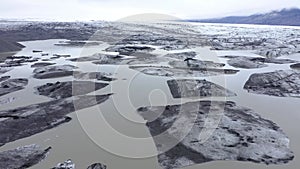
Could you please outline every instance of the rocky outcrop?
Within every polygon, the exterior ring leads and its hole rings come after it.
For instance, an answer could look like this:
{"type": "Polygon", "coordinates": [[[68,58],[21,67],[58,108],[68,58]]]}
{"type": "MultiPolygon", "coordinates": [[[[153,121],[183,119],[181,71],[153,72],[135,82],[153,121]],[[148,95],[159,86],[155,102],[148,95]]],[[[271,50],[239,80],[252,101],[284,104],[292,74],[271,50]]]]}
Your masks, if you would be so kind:
{"type": "Polygon", "coordinates": [[[90,80],[92,79],[104,81],[113,81],[117,79],[111,77],[109,77],[113,75],[107,73],[101,72],[95,72],[81,73],[77,72],[79,73],[74,73],[74,75],[73,75],[75,79],[86,80],[90,80]]]}
{"type": "Polygon", "coordinates": [[[49,53],[43,53],[39,54],[42,56],[49,56],[49,53]]]}
{"type": "Polygon", "coordinates": [[[298,61],[287,59],[271,58],[265,58],[257,57],[253,57],[255,58],[250,58],[251,61],[253,61],[265,63],[280,64],[288,64],[297,62],[298,61]]]}
{"type": "Polygon", "coordinates": [[[58,163],[56,167],[50,168],[53,169],[75,169],[75,165],[72,161],[72,159],[71,161],[70,159],[62,163],[58,163]]]}
{"type": "Polygon", "coordinates": [[[86,169],[107,169],[107,166],[103,164],[99,163],[94,163],[96,164],[93,164],[86,169]]]}
{"type": "Polygon", "coordinates": [[[66,98],[79,95],[84,95],[103,88],[107,86],[109,84],[105,83],[96,83],[89,81],[69,81],[65,82],[60,82],[52,83],[48,83],[44,85],[40,86],[36,88],[38,94],[41,95],[53,98],[58,99],[66,98]]]}
{"type": "Polygon", "coordinates": [[[3,76],[1,77],[0,78],[0,82],[2,82],[7,80],[11,77],[9,76],[3,76]]]}
{"type": "Polygon", "coordinates": [[[52,59],[53,57],[58,58],[68,58],[72,56],[69,54],[53,54],[53,55],[52,59]]]}
{"type": "Polygon", "coordinates": [[[296,61],[288,59],[269,58],[257,57],[253,57],[235,56],[222,56],[225,58],[230,58],[230,60],[228,60],[228,64],[234,67],[238,68],[251,69],[267,67],[268,65],[265,63],[280,64],[286,64],[295,63],[296,61]]]}
{"type": "Polygon", "coordinates": [[[72,56],[69,54],[53,54],[53,56],[49,58],[53,60],[61,58],[68,58],[72,56]]]}
{"type": "Polygon", "coordinates": [[[129,46],[119,45],[115,45],[117,46],[113,46],[106,49],[106,51],[113,52],[119,52],[120,55],[135,56],[139,56],[143,54],[143,53],[147,53],[155,50],[154,48],[146,46],[129,46]]]}
{"type": "Polygon", "coordinates": [[[223,74],[234,74],[240,71],[237,70],[229,69],[204,68],[173,68],[162,66],[130,66],[130,68],[141,72],[147,75],[157,76],[176,77],[201,77],[218,75],[223,74]]]}
{"type": "MultiPolygon", "coordinates": [[[[192,55],[196,52],[188,52],[184,53],[172,54],[167,55],[164,57],[157,57],[156,55],[149,53],[140,52],[136,52],[135,54],[131,53],[131,57],[127,57],[123,55],[110,55],[98,53],[91,56],[75,58],[69,59],[70,61],[79,62],[93,61],[94,64],[98,64],[99,65],[103,64],[122,65],[126,65],[145,64],[157,64],[162,62],[166,62],[170,60],[174,60],[174,58],[170,58],[173,56],[180,57],[180,55],[192,55]]],[[[182,64],[186,64],[186,63],[182,61],[182,64]]],[[[208,62],[206,62],[206,64],[211,64],[208,62]]]]}
{"type": "Polygon", "coordinates": [[[228,60],[228,64],[231,66],[235,67],[236,68],[253,69],[267,67],[267,65],[263,63],[251,61],[250,59],[243,57],[237,57],[239,58],[235,58],[228,60]]]}
{"type": "Polygon", "coordinates": [[[210,61],[205,61],[194,59],[189,58],[182,61],[170,61],[169,64],[170,65],[175,68],[203,68],[201,69],[210,68],[218,68],[223,67],[226,65],[222,63],[217,63],[210,61]]]}
{"type": "Polygon", "coordinates": [[[191,52],[187,52],[175,53],[170,53],[166,55],[163,56],[166,57],[173,59],[184,60],[188,58],[196,58],[194,57],[198,54],[196,52],[192,51],[191,52]]]}
{"type": "Polygon", "coordinates": [[[102,57],[96,61],[93,61],[92,63],[100,65],[102,64],[106,64],[117,65],[124,64],[124,57],[120,56],[104,56],[102,57]]]}
{"type": "Polygon", "coordinates": [[[289,149],[289,140],[280,127],[274,123],[261,117],[261,116],[252,110],[244,107],[237,106],[234,102],[212,101],[200,101],[187,103],[180,105],[168,105],[164,107],[144,107],[137,110],[148,122],[146,124],[153,138],[159,153],[158,157],[158,161],[161,166],[166,169],[180,168],[192,165],[211,161],[224,160],[231,160],[251,162],[267,164],[280,164],[287,163],[294,158],[293,152],[289,149]],[[168,148],[171,142],[177,143],[173,146],[168,148]]]}
{"type": "Polygon", "coordinates": [[[162,67],[146,66],[130,66],[130,68],[141,72],[142,73],[147,74],[145,75],[159,76],[163,76],[170,77],[175,75],[175,72],[179,77],[181,73],[182,74],[186,73],[184,72],[186,71],[178,69],[174,69],[167,67],[162,67]]]}
{"type": "Polygon", "coordinates": [[[39,62],[37,63],[33,63],[35,64],[31,65],[32,68],[36,68],[48,66],[53,65],[56,63],[46,62],[39,62]]]}
{"type": "Polygon", "coordinates": [[[8,110],[0,111],[0,146],[13,141],[34,135],[57,126],[64,123],[68,122],[72,119],[66,115],[75,111],[93,106],[101,103],[107,100],[110,95],[83,96],[79,96],[71,98],[61,99],[51,101],[8,110]]]}
{"type": "MultiPolygon", "coordinates": [[[[293,53],[297,53],[299,51],[294,49],[296,48],[294,47],[287,46],[280,49],[270,47],[272,48],[265,48],[261,49],[256,53],[262,56],[264,56],[270,58],[274,58],[279,57],[285,55],[289,55],[293,53]]],[[[277,46],[280,47],[282,46],[277,46]]]]}
{"type": "Polygon", "coordinates": [[[180,79],[176,80],[168,80],[167,83],[171,92],[172,96],[175,98],[179,98],[198,97],[225,97],[236,96],[236,94],[224,88],[223,87],[208,81],[204,80],[181,79],[180,79]]]}
{"type": "Polygon", "coordinates": [[[24,87],[28,84],[28,80],[23,78],[15,79],[6,79],[5,81],[5,77],[2,82],[0,80],[0,96],[1,96],[17,91],[24,89],[24,87]]]}
{"type": "MultiPolygon", "coordinates": [[[[96,53],[96,54],[89,56],[87,56],[75,58],[67,59],[74,62],[84,62],[93,61],[110,60],[123,58],[122,56],[116,55],[109,55],[100,53],[96,53]]],[[[108,63],[110,62],[108,61],[107,61],[108,63]]]]}
{"type": "Polygon", "coordinates": [[[130,65],[147,64],[158,64],[162,62],[166,62],[169,60],[166,58],[162,57],[158,57],[154,55],[150,54],[145,54],[147,53],[143,54],[139,56],[134,57],[125,59],[122,63],[123,64],[130,65]]]}
{"type": "Polygon", "coordinates": [[[137,56],[137,53],[135,53],[136,55],[134,56],[126,57],[122,55],[109,55],[97,54],[90,57],[92,58],[84,57],[79,58],[75,59],[72,59],[72,61],[89,61],[96,60],[91,63],[93,63],[99,65],[107,64],[116,65],[125,65],[144,64],[152,64],[152,63],[156,64],[167,60],[163,58],[159,58],[152,54],[148,53],[139,53],[139,56],[137,56]]]}
{"type": "Polygon", "coordinates": [[[282,70],[278,71],[265,73],[258,73],[252,74],[244,86],[244,89],[252,93],[268,95],[282,97],[300,97],[300,73],[299,71],[287,70],[282,70]]]}
{"type": "Polygon", "coordinates": [[[2,152],[0,152],[0,168],[3,169],[25,169],[30,167],[38,163],[46,157],[51,148],[43,149],[40,146],[36,145],[26,145],[28,146],[19,147],[15,149],[2,152]]]}
{"type": "Polygon", "coordinates": [[[300,63],[295,63],[297,64],[293,64],[290,66],[292,69],[299,70],[300,70],[300,63]]]}
{"type": "Polygon", "coordinates": [[[10,67],[21,66],[25,64],[23,63],[30,63],[38,61],[38,59],[37,58],[33,58],[30,56],[11,56],[7,57],[3,65],[2,63],[0,66],[3,67],[10,67]]]}
{"type": "MultiPolygon", "coordinates": [[[[72,159],[71,161],[70,159],[62,163],[57,164],[57,166],[50,169],[75,169],[75,165],[72,161],[72,159]]],[[[100,163],[96,163],[91,165],[86,169],[105,169],[107,168],[106,165],[104,165],[100,163]]]]}
{"type": "Polygon", "coordinates": [[[256,50],[256,54],[269,58],[274,58],[285,55],[288,55],[299,52],[299,44],[298,40],[294,40],[292,37],[296,38],[297,34],[285,32],[280,33],[276,30],[270,30],[266,33],[267,32],[261,31],[257,32],[252,29],[248,29],[249,32],[244,32],[243,28],[238,30],[232,30],[232,33],[235,32],[237,36],[233,37],[229,35],[225,35],[210,39],[212,48],[214,50],[256,50]],[[271,32],[281,34],[276,37],[270,36],[271,32]],[[250,33],[250,36],[246,36],[244,35],[252,31],[257,33],[250,33]]]}
{"type": "MultiPolygon", "coordinates": [[[[167,59],[166,58],[158,57],[152,54],[146,53],[138,53],[141,54],[138,56],[134,56],[126,57],[122,55],[110,56],[104,56],[98,59],[96,61],[91,62],[98,65],[108,64],[115,65],[126,65],[145,64],[157,64],[161,62],[167,61],[167,59]]],[[[81,58],[84,59],[87,60],[87,58],[81,58]]],[[[79,58],[77,59],[80,60],[82,59],[80,58],[79,58]]]]}
{"type": "Polygon", "coordinates": [[[60,77],[69,76],[74,75],[72,74],[77,72],[73,70],[77,68],[78,67],[71,65],[58,65],[54,66],[50,66],[42,67],[34,69],[33,73],[34,73],[33,77],[39,79],[58,78],[56,77],[60,77]]]}
{"type": "MultiPolygon", "coordinates": [[[[151,26],[151,27],[145,29],[152,30],[150,31],[144,30],[144,32],[143,33],[139,32],[140,31],[134,33],[129,36],[120,36],[119,41],[115,41],[117,46],[121,45],[131,45],[136,46],[136,44],[143,44],[157,46],[161,46],[161,49],[168,50],[168,51],[173,50],[187,49],[189,47],[189,43],[186,41],[184,41],[182,37],[178,38],[173,35],[177,34],[173,31],[170,31],[170,29],[166,30],[159,28],[158,29],[151,26]],[[161,33],[154,33],[153,30],[160,32],[161,33]]],[[[198,42],[202,40],[197,39],[198,42]]],[[[135,29],[132,29],[132,33],[133,31],[135,29]]],[[[129,31],[125,31],[123,32],[127,32],[129,31]]],[[[192,39],[192,37],[189,38],[192,39]]]]}

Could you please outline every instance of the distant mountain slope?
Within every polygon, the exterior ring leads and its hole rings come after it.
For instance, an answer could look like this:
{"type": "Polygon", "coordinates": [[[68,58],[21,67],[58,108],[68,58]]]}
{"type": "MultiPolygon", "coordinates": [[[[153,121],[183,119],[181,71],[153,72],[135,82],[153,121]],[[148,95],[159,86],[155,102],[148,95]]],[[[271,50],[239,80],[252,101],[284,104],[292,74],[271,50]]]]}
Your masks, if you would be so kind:
{"type": "Polygon", "coordinates": [[[300,26],[300,9],[294,8],[290,9],[284,9],[280,11],[273,11],[269,13],[261,14],[257,14],[249,16],[232,16],[221,18],[214,19],[194,20],[187,20],[193,22],[216,23],[222,23],[243,24],[254,24],[275,25],[281,25],[296,26],[300,26]]]}

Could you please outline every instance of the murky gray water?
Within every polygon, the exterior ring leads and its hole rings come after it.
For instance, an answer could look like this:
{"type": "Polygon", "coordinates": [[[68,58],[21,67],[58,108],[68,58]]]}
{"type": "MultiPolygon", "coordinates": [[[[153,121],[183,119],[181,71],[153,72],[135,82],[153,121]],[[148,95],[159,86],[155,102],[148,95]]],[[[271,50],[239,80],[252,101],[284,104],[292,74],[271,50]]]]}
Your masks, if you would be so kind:
{"type": "MultiPolygon", "coordinates": [[[[156,157],[137,159],[123,157],[118,155],[126,156],[144,154],[152,154],[156,152],[156,148],[146,127],[142,118],[136,112],[134,108],[151,105],[156,106],[184,102],[189,100],[180,100],[172,99],[171,94],[166,83],[166,78],[150,76],[144,75],[128,68],[127,66],[100,66],[87,63],[75,63],[67,61],[63,58],[52,61],[58,64],[72,64],[79,67],[81,71],[89,72],[92,71],[101,71],[115,74],[113,75],[119,78],[109,86],[111,86],[95,92],[96,94],[115,93],[109,100],[102,104],[93,107],[78,111],[70,115],[73,119],[70,123],[64,124],[54,129],[23,139],[7,144],[0,148],[1,151],[15,148],[16,147],[35,143],[45,147],[52,146],[52,150],[46,159],[30,169],[50,168],[61,162],[71,158],[76,164],[76,168],[83,169],[95,162],[100,162],[105,164],[111,169],[161,169],[157,162],[156,157]],[[121,134],[131,137],[126,138],[118,136],[121,134]],[[148,138],[146,139],[130,139],[133,138],[148,138]]],[[[242,162],[237,162],[225,161],[208,163],[187,167],[191,169],[201,168],[210,169],[222,168],[227,169],[237,168],[238,169],[251,169],[255,168],[260,169],[296,169],[300,164],[298,158],[300,154],[300,148],[299,144],[300,140],[297,124],[300,120],[299,105],[299,99],[295,98],[283,98],[253,94],[249,93],[243,89],[243,85],[251,74],[255,72],[267,72],[279,69],[289,69],[289,65],[277,65],[269,64],[269,67],[251,70],[243,70],[235,75],[225,75],[226,85],[225,87],[237,93],[237,97],[228,98],[228,100],[233,100],[239,105],[248,107],[260,113],[264,118],[269,119],[275,122],[284,130],[291,140],[291,148],[295,154],[295,159],[287,165],[271,166],[242,162]]],[[[6,74],[14,78],[21,77],[30,79],[29,84],[26,89],[3,96],[1,99],[10,98],[16,98],[13,102],[0,106],[1,110],[43,102],[50,100],[49,98],[37,95],[33,93],[33,87],[49,82],[73,80],[71,77],[45,80],[39,80],[32,78],[32,69],[29,65],[18,67],[6,74]]],[[[92,49],[83,51],[78,47],[71,47],[53,46],[60,40],[49,40],[45,41],[41,41],[23,42],[26,47],[16,55],[28,55],[37,57],[41,57],[40,54],[33,54],[32,49],[40,49],[50,54],[49,57],[54,53],[61,54],[70,54],[74,57],[91,54],[106,48],[106,44],[89,48],[92,49]]],[[[233,52],[219,51],[218,55],[230,54],[253,55],[246,51],[237,51],[233,52]]],[[[299,59],[300,55],[291,55],[292,59],[299,59]]],[[[219,83],[212,78],[209,80],[219,83]]],[[[226,62],[225,58],[220,61],[226,62]]],[[[231,68],[228,64],[226,67],[231,68]]]]}

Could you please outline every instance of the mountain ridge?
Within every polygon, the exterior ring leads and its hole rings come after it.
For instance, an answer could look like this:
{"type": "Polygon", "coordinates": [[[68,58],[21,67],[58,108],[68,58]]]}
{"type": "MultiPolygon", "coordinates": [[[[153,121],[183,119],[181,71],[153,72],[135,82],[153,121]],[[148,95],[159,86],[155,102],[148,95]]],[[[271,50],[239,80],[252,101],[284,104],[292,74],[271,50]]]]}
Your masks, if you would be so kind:
{"type": "Polygon", "coordinates": [[[247,16],[229,16],[221,18],[205,19],[192,19],[186,21],[192,22],[213,23],[219,23],[240,24],[248,24],[269,25],[274,25],[295,26],[300,26],[300,9],[298,8],[292,8],[288,9],[285,9],[272,11],[268,13],[260,14],[255,14],[247,16]]]}

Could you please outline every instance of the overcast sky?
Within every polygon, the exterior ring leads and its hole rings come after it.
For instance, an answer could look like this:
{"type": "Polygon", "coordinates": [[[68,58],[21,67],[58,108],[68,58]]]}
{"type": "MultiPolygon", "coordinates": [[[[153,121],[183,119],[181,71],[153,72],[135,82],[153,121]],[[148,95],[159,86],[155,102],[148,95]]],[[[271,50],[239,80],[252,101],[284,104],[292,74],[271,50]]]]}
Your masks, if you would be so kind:
{"type": "Polygon", "coordinates": [[[23,19],[23,18],[55,20],[117,20],[134,14],[151,13],[157,13],[170,15],[184,19],[199,19],[225,16],[232,15],[245,15],[257,13],[261,13],[284,8],[296,7],[300,8],[300,0],[0,0],[0,18],[8,18],[23,19]]]}

